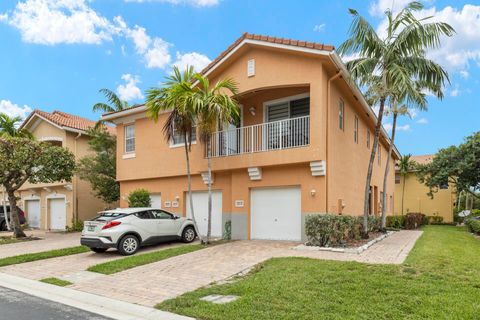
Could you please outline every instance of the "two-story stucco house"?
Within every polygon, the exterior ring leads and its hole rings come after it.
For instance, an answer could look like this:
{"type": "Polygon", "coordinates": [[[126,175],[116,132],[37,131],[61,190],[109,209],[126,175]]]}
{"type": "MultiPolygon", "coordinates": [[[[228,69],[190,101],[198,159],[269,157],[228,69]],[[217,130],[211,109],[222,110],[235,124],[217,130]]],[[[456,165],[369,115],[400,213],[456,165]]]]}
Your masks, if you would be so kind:
{"type": "MultiPolygon", "coordinates": [[[[94,197],[89,183],[80,179],[75,174],[71,182],[60,182],[45,184],[34,184],[26,183],[19,190],[20,200],[18,204],[24,208],[29,226],[47,230],[65,230],[66,226],[71,226],[74,219],[85,220],[93,217],[100,211],[105,209],[106,204],[94,197]]],[[[44,141],[69,149],[75,156],[76,160],[91,153],[88,143],[89,139],[87,130],[95,125],[94,121],[59,111],[47,112],[35,109],[23,122],[22,127],[30,131],[37,140],[44,141]]],[[[113,134],[115,128],[107,127],[113,134]]]]}
{"type": "MultiPolygon", "coordinates": [[[[332,46],[272,37],[244,34],[201,72],[213,82],[232,77],[238,84],[240,93],[236,97],[241,107],[241,122],[236,126],[230,125],[212,136],[213,200],[212,235],[221,237],[226,221],[231,221],[233,239],[301,240],[304,236],[304,217],[310,213],[332,213],[358,215],[363,213],[364,185],[372,146],[376,116],[356,86],[347,81],[349,74],[332,46]]],[[[182,215],[190,215],[188,199],[184,149],[180,135],[166,142],[161,130],[169,113],[161,114],[157,123],[147,118],[144,105],[104,115],[103,119],[117,124],[118,153],[117,178],[121,185],[122,206],[126,205],[125,198],[133,189],[146,188],[151,192],[154,204],[182,215]]],[[[202,233],[206,231],[207,198],[207,161],[205,157],[205,146],[194,140],[191,153],[191,167],[193,175],[194,211],[202,233]]],[[[371,214],[379,214],[383,175],[390,141],[383,130],[373,175],[371,190],[371,214]]],[[[389,214],[393,211],[394,169],[390,171],[387,204],[389,214]]],[[[395,148],[391,166],[399,155],[395,148]]]]}

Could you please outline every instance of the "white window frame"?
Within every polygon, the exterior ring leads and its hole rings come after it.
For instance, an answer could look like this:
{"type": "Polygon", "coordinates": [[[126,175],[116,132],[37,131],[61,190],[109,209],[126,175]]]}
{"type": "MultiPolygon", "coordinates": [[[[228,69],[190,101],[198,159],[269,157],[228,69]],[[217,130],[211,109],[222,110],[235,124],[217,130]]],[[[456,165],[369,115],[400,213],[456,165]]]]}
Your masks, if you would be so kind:
{"type": "MultiPolygon", "coordinates": [[[[134,123],[124,124],[124,154],[127,155],[134,155],[136,151],[136,130],[135,125],[134,123]],[[129,127],[133,127],[133,139],[134,140],[133,149],[132,151],[128,151],[127,149],[127,135],[126,135],[128,126],[129,127]]],[[[128,139],[132,139],[132,138],[128,138],[128,139]]]]}
{"type": "Polygon", "coordinates": [[[311,93],[307,92],[306,93],[285,97],[273,100],[265,101],[263,104],[263,123],[266,123],[268,120],[268,111],[269,107],[278,105],[284,103],[288,103],[289,105],[289,119],[291,119],[291,110],[290,105],[291,101],[298,100],[306,98],[310,98],[310,94],[311,93]]]}
{"type": "Polygon", "coordinates": [[[354,141],[357,145],[358,144],[359,136],[359,119],[357,115],[355,115],[354,120],[354,141]]]}
{"type": "Polygon", "coordinates": [[[371,139],[371,134],[369,129],[367,127],[367,139],[366,137],[367,148],[370,149],[371,139]]]}
{"type": "Polygon", "coordinates": [[[340,98],[339,100],[338,109],[338,118],[339,122],[338,122],[340,130],[345,131],[345,104],[344,100],[340,98]],[[341,117],[341,121],[340,123],[340,119],[341,117]]]}
{"type": "MultiPolygon", "coordinates": [[[[173,139],[174,138],[170,139],[169,144],[170,148],[175,148],[184,147],[184,142],[176,143],[175,144],[173,139]]],[[[197,127],[196,125],[194,126],[196,134],[195,136],[195,140],[190,143],[193,145],[195,145],[197,142],[198,137],[197,136],[197,127]]],[[[175,125],[174,127],[174,132],[175,130],[175,125]]]]}

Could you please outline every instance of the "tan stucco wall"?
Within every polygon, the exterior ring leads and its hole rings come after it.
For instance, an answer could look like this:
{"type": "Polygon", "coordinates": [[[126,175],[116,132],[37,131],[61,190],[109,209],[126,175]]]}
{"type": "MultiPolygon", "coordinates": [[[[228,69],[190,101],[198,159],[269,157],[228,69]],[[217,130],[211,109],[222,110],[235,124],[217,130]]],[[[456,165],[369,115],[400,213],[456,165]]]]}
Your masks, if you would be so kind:
{"type": "MultiPolygon", "coordinates": [[[[66,207],[67,217],[67,225],[71,226],[75,215],[80,220],[84,221],[95,216],[97,212],[105,209],[106,205],[92,194],[91,188],[88,182],[80,180],[75,174],[70,183],[60,182],[45,184],[33,184],[25,183],[19,191],[21,199],[19,204],[24,207],[26,198],[36,197],[40,199],[41,211],[41,228],[45,229],[49,229],[49,217],[47,197],[55,195],[60,196],[65,195],[67,203],[66,207]],[[71,185],[72,190],[68,190],[64,185],[71,185]],[[43,189],[48,187],[48,190],[43,189]]],[[[88,136],[83,134],[79,136],[77,132],[70,132],[59,128],[43,120],[37,119],[31,128],[28,128],[38,140],[49,137],[57,137],[62,139],[62,146],[66,148],[72,152],[77,160],[91,153],[88,144],[88,136]]]]}
{"type": "Polygon", "coordinates": [[[402,193],[404,181],[405,181],[405,189],[403,205],[403,214],[410,212],[419,212],[431,216],[437,215],[443,217],[445,222],[453,222],[453,209],[455,198],[455,189],[450,185],[448,189],[441,189],[436,193],[434,193],[434,199],[430,198],[427,194],[429,190],[424,184],[420,183],[414,173],[409,173],[406,178],[400,177],[400,183],[395,185],[395,214],[402,214],[402,193]]]}
{"type": "MultiPolygon", "coordinates": [[[[366,131],[371,130],[371,147],[373,143],[374,126],[342,78],[332,82],[330,102],[328,109],[329,127],[327,133],[327,81],[334,73],[324,65],[328,62],[320,57],[256,48],[242,49],[237,55],[211,75],[212,83],[221,78],[234,78],[239,84],[239,101],[244,107],[244,126],[263,123],[263,102],[306,92],[310,94],[310,145],[306,147],[215,158],[211,161],[215,175],[214,189],[223,191],[224,212],[247,212],[249,207],[249,189],[256,186],[268,187],[300,185],[302,190],[302,212],[339,212],[339,199],[344,201],[343,213],[357,215],[363,214],[364,185],[371,150],[366,147],[366,131]],[[309,166],[311,161],[327,160],[328,176],[328,205],[326,201],[326,177],[313,177],[309,166]],[[345,131],[338,129],[338,102],[341,96],[345,103],[345,131]],[[247,167],[262,167],[263,177],[261,181],[253,182],[248,178],[247,167]],[[353,133],[354,114],[359,116],[359,142],[354,144],[353,133]],[[247,60],[255,58],[256,72],[255,77],[247,77],[247,60]],[[231,206],[234,200],[245,200],[245,207],[240,211],[231,206]],[[252,106],[256,107],[256,117],[251,116],[248,110],[252,106]],[[311,190],[315,190],[315,196],[311,197],[311,190]],[[328,160],[327,155],[327,134],[328,138],[328,160]]],[[[121,183],[121,193],[123,197],[136,188],[146,188],[153,193],[162,193],[162,201],[172,201],[178,195],[181,200],[179,213],[186,213],[183,206],[186,188],[184,148],[171,148],[163,136],[162,129],[167,114],[161,114],[157,123],[145,118],[124,120],[123,123],[135,123],[136,137],[135,158],[124,159],[124,132],[122,123],[118,123],[117,178],[121,183]]],[[[207,190],[199,174],[207,170],[207,162],[204,158],[204,147],[199,143],[192,146],[191,161],[194,190],[207,190]]],[[[375,159],[372,183],[378,190],[377,203],[380,199],[387,154],[384,138],[381,147],[382,159],[380,166],[375,159]]],[[[391,213],[390,196],[393,196],[394,173],[392,168],[389,176],[387,204],[387,212],[391,213]]],[[[125,206],[126,202],[122,200],[120,205],[125,206]]]]}

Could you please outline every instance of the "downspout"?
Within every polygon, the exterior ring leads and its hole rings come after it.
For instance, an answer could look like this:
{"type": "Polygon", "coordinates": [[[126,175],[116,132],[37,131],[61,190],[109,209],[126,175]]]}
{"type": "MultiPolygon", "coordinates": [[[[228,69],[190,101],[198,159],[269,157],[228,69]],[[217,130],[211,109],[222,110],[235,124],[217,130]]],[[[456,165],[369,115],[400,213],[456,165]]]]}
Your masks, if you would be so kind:
{"type": "MultiPolygon", "coordinates": [[[[77,202],[77,174],[74,174],[72,183],[73,185],[73,208],[74,212],[73,217],[73,222],[76,223],[78,222],[77,202]]],[[[82,135],[82,133],[80,131],[76,137],[75,136],[74,143],[74,150],[75,158],[77,158],[77,141],[82,135]]]]}
{"type": "Polygon", "coordinates": [[[326,165],[326,169],[325,182],[326,186],[325,191],[325,213],[328,213],[328,197],[329,185],[328,183],[329,179],[329,175],[330,163],[328,155],[329,145],[329,110],[331,103],[331,93],[330,95],[331,87],[331,83],[338,78],[342,76],[343,72],[340,69],[336,74],[328,79],[327,86],[327,95],[326,118],[326,140],[325,147],[326,165]]]}

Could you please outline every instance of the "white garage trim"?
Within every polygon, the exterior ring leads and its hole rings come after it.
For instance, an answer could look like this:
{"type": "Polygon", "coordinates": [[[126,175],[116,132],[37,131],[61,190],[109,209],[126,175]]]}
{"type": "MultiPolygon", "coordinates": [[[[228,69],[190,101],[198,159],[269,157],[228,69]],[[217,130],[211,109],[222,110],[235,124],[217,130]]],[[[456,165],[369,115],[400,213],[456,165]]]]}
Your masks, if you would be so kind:
{"type": "Polygon", "coordinates": [[[57,193],[55,193],[50,195],[46,196],[47,208],[46,207],[47,215],[46,213],[47,221],[47,229],[54,230],[64,230],[66,226],[67,222],[67,199],[66,195],[57,193]],[[64,228],[58,229],[52,229],[52,225],[51,227],[52,222],[51,201],[49,200],[59,200],[57,199],[62,199],[64,200],[65,212],[65,226],[62,227],[64,228]]]}
{"type": "Polygon", "coordinates": [[[150,194],[151,206],[152,208],[161,209],[162,207],[162,200],[161,193],[152,193],[150,194]]]}
{"type": "Polygon", "coordinates": [[[41,207],[42,209],[41,202],[41,198],[38,196],[30,196],[23,199],[23,210],[26,214],[26,219],[30,227],[37,228],[41,229],[42,225],[42,212],[41,207]],[[31,216],[32,214],[29,209],[29,203],[31,203],[32,202],[38,202],[38,225],[35,225],[31,223],[31,216]]]}
{"type": "Polygon", "coordinates": [[[301,191],[300,187],[278,187],[273,188],[259,188],[251,189],[250,194],[250,239],[279,240],[301,241],[301,225],[302,221],[301,212],[301,191]]]}
{"type": "MultiPolygon", "coordinates": [[[[201,235],[206,236],[207,231],[208,215],[208,192],[204,191],[197,191],[192,193],[194,209],[195,219],[201,235]]],[[[222,217],[223,212],[222,203],[222,191],[212,191],[212,211],[211,232],[211,236],[216,238],[220,238],[223,234],[222,217]]],[[[186,216],[191,218],[190,201],[189,196],[187,191],[186,196],[186,216]]]]}

